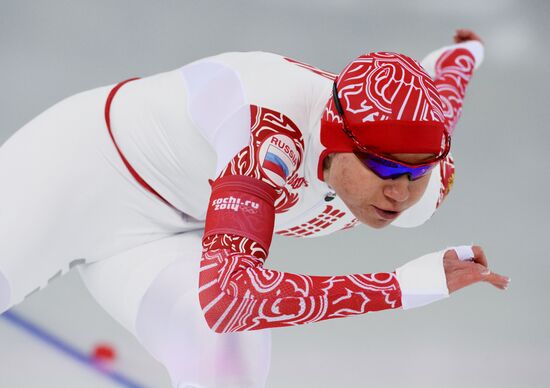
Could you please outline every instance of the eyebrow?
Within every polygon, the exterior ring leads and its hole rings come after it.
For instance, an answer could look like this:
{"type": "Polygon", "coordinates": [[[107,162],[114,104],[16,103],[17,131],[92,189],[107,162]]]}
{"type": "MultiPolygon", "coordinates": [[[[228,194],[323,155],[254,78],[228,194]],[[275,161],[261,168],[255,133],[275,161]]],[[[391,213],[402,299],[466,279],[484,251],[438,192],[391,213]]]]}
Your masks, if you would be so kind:
{"type": "MultiPolygon", "coordinates": [[[[406,163],[409,162],[420,162],[431,159],[436,155],[434,154],[427,154],[429,155],[424,157],[420,159],[413,158],[415,159],[411,160],[408,157],[404,158],[398,157],[395,153],[393,154],[385,154],[385,156],[387,156],[391,159],[393,159],[397,161],[401,161],[406,163]]],[[[417,154],[406,154],[413,156],[417,154]]]]}

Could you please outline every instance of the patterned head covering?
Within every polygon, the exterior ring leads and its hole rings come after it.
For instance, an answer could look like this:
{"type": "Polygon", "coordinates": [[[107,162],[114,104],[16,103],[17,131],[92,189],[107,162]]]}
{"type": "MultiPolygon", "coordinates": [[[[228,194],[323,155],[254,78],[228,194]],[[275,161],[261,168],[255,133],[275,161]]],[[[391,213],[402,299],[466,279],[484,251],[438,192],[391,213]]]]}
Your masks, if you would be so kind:
{"type": "Polygon", "coordinates": [[[445,124],[440,96],[433,81],[416,61],[402,54],[386,52],[375,52],[358,57],[343,70],[335,81],[333,98],[328,101],[321,122],[321,142],[327,148],[324,155],[335,152],[350,152],[357,149],[381,154],[396,153],[433,153],[439,156],[446,152],[450,146],[450,139],[445,124]]]}

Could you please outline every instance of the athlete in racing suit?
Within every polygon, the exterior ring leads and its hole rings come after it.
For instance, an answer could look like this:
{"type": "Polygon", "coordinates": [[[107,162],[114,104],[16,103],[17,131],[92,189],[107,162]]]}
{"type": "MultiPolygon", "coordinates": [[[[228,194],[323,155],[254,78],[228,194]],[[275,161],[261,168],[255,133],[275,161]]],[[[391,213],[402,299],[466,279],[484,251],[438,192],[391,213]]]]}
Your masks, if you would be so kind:
{"type": "MultiPolygon", "coordinates": [[[[410,308],[449,296],[443,263],[444,250],[420,257],[393,272],[339,276],[313,276],[284,273],[263,268],[273,233],[296,237],[315,237],[354,227],[360,222],[325,179],[329,146],[323,142],[322,121],[336,120],[329,107],[335,75],[289,58],[264,52],[222,54],[194,62],[176,70],[89,91],[68,98],[37,117],[8,140],[0,150],[0,176],[6,187],[0,194],[1,204],[0,235],[9,237],[0,246],[0,311],[8,308],[78,263],[87,287],[102,306],[141,341],[148,350],[167,367],[175,386],[262,386],[267,376],[270,340],[267,328],[293,325],[399,307],[410,308]]],[[[467,83],[482,59],[483,49],[480,41],[467,41],[443,48],[427,58],[422,65],[433,78],[443,104],[445,126],[451,134],[460,113],[467,83]]],[[[432,171],[421,199],[391,223],[409,228],[426,222],[448,193],[455,173],[450,154],[432,171]]]]}

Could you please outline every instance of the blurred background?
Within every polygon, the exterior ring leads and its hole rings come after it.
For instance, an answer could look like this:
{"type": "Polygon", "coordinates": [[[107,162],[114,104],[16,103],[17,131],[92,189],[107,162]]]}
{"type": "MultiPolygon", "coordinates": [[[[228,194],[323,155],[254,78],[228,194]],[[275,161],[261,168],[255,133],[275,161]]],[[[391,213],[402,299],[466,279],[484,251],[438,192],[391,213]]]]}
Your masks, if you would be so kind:
{"type": "MultiPolygon", "coordinates": [[[[271,0],[262,1],[160,0],[1,0],[0,5],[0,143],[40,112],[71,94],[135,76],[144,76],[173,69],[196,59],[226,51],[260,50],[280,53],[336,73],[360,53],[376,50],[399,51],[419,59],[434,49],[450,44],[455,28],[470,27],[484,39],[487,57],[469,87],[463,114],[454,136],[453,151],[457,166],[456,183],[447,201],[427,224],[415,229],[390,228],[376,231],[363,226],[322,239],[275,238],[268,267],[293,272],[324,275],[363,272],[390,271],[409,260],[450,245],[474,243],[484,246],[493,270],[513,278],[509,290],[502,292],[482,283],[456,293],[448,300],[410,311],[391,311],[273,331],[273,355],[268,387],[548,387],[550,383],[550,351],[548,287],[550,268],[547,224],[550,214],[548,195],[550,189],[549,72],[550,2],[510,0],[459,1],[271,0]]],[[[0,387],[98,387],[139,386],[164,388],[171,386],[165,371],[89,297],[76,273],[69,273],[0,318],[0,387]],[[103,367],[93,369],[81,359],[95,350],[106,359],[103,367]],[[110,362],[109,347],[117,352],[110,362]]]]}

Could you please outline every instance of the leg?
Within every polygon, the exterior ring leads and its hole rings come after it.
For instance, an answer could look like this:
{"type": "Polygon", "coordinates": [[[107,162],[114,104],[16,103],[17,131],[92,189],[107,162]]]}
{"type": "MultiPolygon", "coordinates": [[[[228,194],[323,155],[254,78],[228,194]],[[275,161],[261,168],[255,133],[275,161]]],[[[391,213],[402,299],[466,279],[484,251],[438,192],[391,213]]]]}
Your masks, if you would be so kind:
{"type": "Polygon", "coordinates": [[[81,268],[81,273],[91,293],[106,310],[136,336],[148,351],[167,368],[175,387],[264,387],[269,367],[271,341],[270,332],[265,330],[239,333],[216,334],[208,328],[202,314],[197,293],[202,230],[177,235],[140,246],[108,259],[81,268]]]}
{"type": "Polygon", "coordinates": [[[128,173],[110,139],[104,122],[104,106],[110,86],[77,94],[64,100],[45,111],[18,131],[0,147],[0,180],[2,187],[0,191],[0,313],[23,300],[27,295],[47,285],[49,281],[85,260],[92,262],[173,233],[173,229],[183,228],[181,217],[140,187],[128,173]]]}

